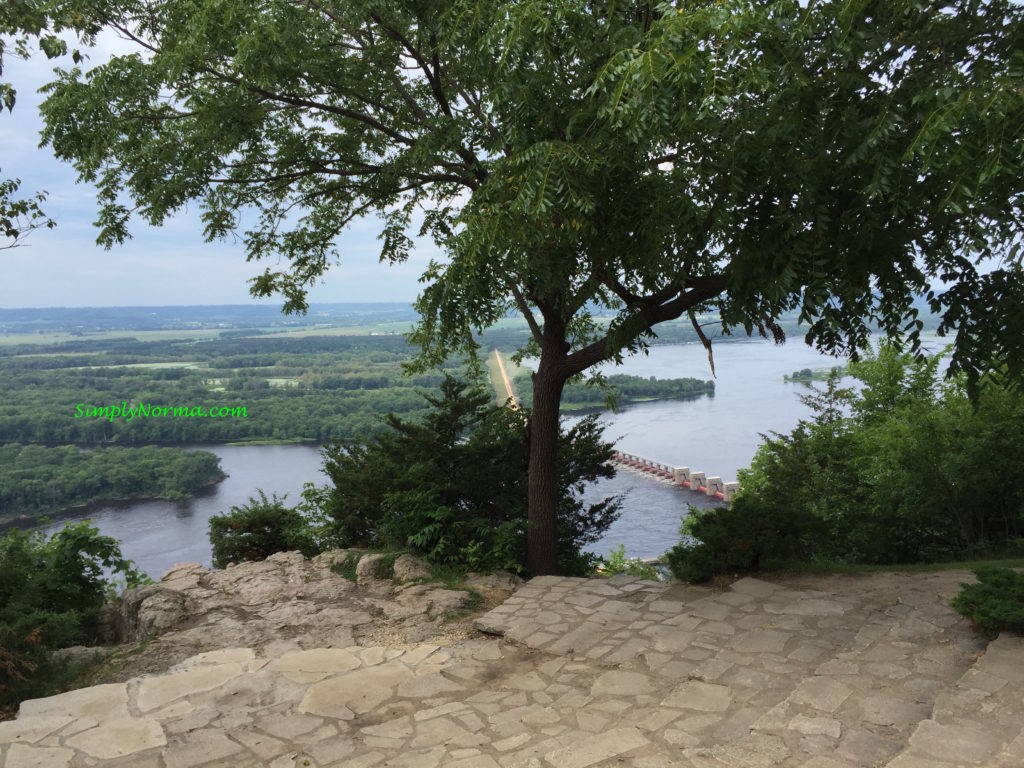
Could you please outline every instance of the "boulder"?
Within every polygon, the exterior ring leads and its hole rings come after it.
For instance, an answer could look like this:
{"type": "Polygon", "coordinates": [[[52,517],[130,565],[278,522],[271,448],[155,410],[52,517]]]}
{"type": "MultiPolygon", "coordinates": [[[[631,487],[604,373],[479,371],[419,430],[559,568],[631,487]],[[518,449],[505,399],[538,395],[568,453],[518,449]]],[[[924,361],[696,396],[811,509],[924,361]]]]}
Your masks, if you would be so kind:
{"type": "Polygon", "coordinates": [[[384,579],[391,580],[393,573],[392,569],[388,565],[391,561],[388,556],[381,554],[365,554],[359,560],[356,566],[357,585],[363,586],[373,581],[384,579]]]}
{"type": "Polygon", "coordinates": [[[101,618],[101,635],[104,639],[115,642],[139,642],[155,634],[160,634],[173,627],[189,616],[191,612],[187,596],[179,591],[154,584],[127,590],[117,601],[107,604],[101,618]]]}
{"type": "Polygon", "coordinates": [[[84,664],[98,662],[115,653],[117,648],[109,646],[72,646],[53,651],[52,658],[58,662],[66,662],[72,664],[84,664]]]}
{"type": "Polygon", "coordinates": [[[432,574],[428,565],[421,559],[409,554],[404,554],[395,559],[393,578],[395,582],[400,583],[413,581],[419,579],[426,579],[431,578],[432,574]]]}
{"type": "Polygon", "coordinates": [[[513,593],[523,584],[523,579],[509,571],[496,571],[488,574],[474,573],[468,573],[463,582],[468,586],[480,590],[494,590],[513,593]]]}

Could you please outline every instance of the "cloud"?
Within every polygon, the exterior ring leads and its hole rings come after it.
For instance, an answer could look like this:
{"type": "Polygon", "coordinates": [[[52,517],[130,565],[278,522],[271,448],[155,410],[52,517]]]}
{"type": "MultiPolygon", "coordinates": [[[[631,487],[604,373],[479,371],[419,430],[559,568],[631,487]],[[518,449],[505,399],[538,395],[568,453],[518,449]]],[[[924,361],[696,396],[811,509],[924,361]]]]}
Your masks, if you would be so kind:
{"type": "MultiPolygon", "coordinates": [[[[45,189],[49,194],[44,211],[58,222],[57,229],[32,232],[25,247],[0,251],[0,307],[81,306],[108,306],[245,303],[253,300],[248,294],[248,280],[261,272],[270,262],[247,263],[241,243],[204,243],[197,204],[169,219],[162,227],[154,228],[141,221],[132,222],[132,240],[107,252],[95,244],[97,211],[94,187],[78,183],[73,167],[56,159],[49,148],[38,148],[42,123],[37,109],[43,98],[38,89],[51,79],[55,63],[39,55],[28,60],[6,59],[3,80],[12,82],[19,91],[14,112],[0,116],[0,177],[22,179],[21,194],[26,196],[45,189]]],[[[379,263],[379,220],[371,217],[356,222],[337,241],[342,259],[310,293],[311,300],[322,302],[412,301],[419,291],[418,279],[437,250],[430,242],[420,242],[408,263],[392,266],[379,263]]],[[[130,43],[106,33],[90,53],[90,65],[133,49],[130,43]]]]}

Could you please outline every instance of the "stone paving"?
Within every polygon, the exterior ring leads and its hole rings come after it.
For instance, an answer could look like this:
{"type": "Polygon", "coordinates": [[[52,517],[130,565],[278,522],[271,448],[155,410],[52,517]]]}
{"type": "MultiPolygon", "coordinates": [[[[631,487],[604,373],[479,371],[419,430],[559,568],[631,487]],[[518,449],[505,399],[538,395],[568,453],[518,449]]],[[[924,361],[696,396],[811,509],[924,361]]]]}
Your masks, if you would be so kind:
{"type": "Polygon", "coordinates": [[[489,635],[444,648],[433,645],[296,649],[268,659],[245,647],[202,653],[161,674],[23,703],[17,720],[0,724],[0,767],[19,768],[258,766],[265,768],[363,768],[398,765],[407,768],[572,768],[627,766],[639,768],[814,768],[972,766],[1015,768],[1024,764],[1024,640],[1005,637],[986,647],[946,605],[966,573],[787,578],[769,582],[745,577],[723,590],[616,577],[608,581],[538,577],[476,622],[489,635]]]}

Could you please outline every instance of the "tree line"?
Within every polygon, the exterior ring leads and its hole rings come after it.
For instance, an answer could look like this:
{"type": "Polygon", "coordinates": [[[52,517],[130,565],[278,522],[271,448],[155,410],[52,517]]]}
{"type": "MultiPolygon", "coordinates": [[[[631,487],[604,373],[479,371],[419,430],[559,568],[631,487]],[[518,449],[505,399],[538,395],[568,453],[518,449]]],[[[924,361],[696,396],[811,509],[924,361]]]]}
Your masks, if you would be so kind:
{"type": "MultiPolygon", "coordinates": [[[[588,384],[584,382],[567,384],[563,391],[561,406],[564,411],[604,409],[611,403],[618,406],[641,401],[674,399],[691,399],[703,396],[713,396],[715,390],[714,381],[689,378],[660,379],[622,374],[613,374],[605,377],[601,383],[588,384]]],[[[531,372],[520,370],[515,374],[514,383],[522,403],[528,407],[532,404],[531,372]]]]}
{"type": "MultiPolygon", "coordinates": [[[[412,359],[413,351],[402,338],[382,336],[326,336],[288,339],[223,339],[200,343],[175,340],[141,343],[93,340],[43,348],[47,353],[5,350],[0,356],[0,389],[6,393],[0,405],[0,441],[57,445],[213,443],[252,440],[305,440],[326,443],[376,433],[383,428],[382,414],[391,412],[411,417],[425,414],[425,396],[442,384],[446,372],[464,371],[464,362],[452,359],[429,371],[409,375],[403,367],[412,359]],[[73,418],[78,403],[100,407],[126,402],[162,405],[245,406],[245,419],[136,418],[131,421],[73,418]],[[68,354],[85,346],[90,355],[68,354]]],[[[646,399],[690,397],[712,392],[714,384],[693,379],[656,380],[612,374],[608,379],[623,402],[646,399]]],[[[570,385],[565,396],[566,407],[602,408],[607,396],[606,391],[582,385],[570,385]]],[[[521,380],[518,388],[529,403],[530,386],[521,380]]]]}
{"type": "Polygon", "coordinates": [[[74,506],[95,502],[145,498],[178,499],[185,498],[201,488],[225,478],[217,456],[210,452],[148,446],[134,449],[118,447],[84,450],[74,446],[7,445],[0,446],[0,522],[58,512],[74,506]]]}

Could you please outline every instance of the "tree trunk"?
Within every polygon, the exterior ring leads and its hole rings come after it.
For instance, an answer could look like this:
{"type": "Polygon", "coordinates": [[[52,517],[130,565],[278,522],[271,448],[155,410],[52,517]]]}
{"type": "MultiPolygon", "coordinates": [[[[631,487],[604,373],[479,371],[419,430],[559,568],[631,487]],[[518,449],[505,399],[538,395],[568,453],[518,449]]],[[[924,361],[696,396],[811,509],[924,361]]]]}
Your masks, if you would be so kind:
{"type": "Polygon", "coordinates": [[[529,426],[527,559],[527,567],[532,576],[557,573],[557,509],[559,493],[557,454],[558,447],[560,399],[566,378],[545,361],[542,353],[539,368],[533,379],[533,403],[529,426]]]}

